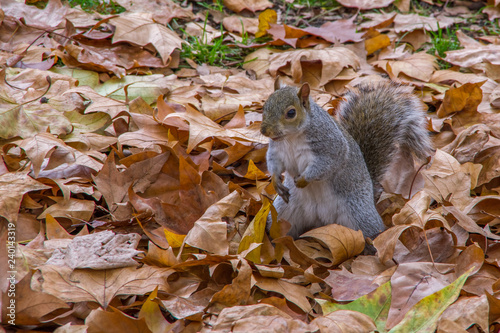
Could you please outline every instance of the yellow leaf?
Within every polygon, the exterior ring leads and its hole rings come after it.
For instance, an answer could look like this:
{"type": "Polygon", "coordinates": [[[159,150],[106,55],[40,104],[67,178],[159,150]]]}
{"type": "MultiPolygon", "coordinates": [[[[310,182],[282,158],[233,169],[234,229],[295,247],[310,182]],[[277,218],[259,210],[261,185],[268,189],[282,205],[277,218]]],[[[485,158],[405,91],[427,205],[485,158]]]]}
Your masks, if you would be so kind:
{"type": "MultiPolygon", "coordinates": [[[[265,197],[263,197],[263,206],[259,211],[246,230],[239,245],[238,252],[239,253],[248,249],[252,243],[262,243],[265,231],[267,217],[269,214],[271,202],[265,197]]],[[[255,250],[249,253],[246,258],[251,261],[255,263],[260,263],[260,247],[255,250]]]]}
{"type": "Polygon", "coordinates": [[[165,236],[169,245],[173,248],[179,248],[182,244],[186,235],[183,235],[177,234],[169,230],[165,229],[164,230],[165,236]]]}
{"type": "Polygon", "coordinates": [[[258,30],[255,35],[256,39],[257,38],[267,35],[267,31],[270,27],[270,24],[276,24],[277,22],[277,12],[271,9],[268,9],[259,14],[259,23],[258,30]]]}

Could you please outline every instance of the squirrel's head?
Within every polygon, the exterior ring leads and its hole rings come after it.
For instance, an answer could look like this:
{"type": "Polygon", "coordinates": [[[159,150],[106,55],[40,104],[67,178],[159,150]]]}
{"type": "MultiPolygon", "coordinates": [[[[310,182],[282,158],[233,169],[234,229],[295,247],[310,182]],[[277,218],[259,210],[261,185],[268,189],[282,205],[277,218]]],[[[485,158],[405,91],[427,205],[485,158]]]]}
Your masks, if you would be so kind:
{"type": "Polygon", "coordinates": [[[263,118],[261,126],[261,133],[266,136],[274,140],[278,140],[282,139],[288,135],[294,134],[303,129],[307,119],[307,115],[310,110],[310,102],[309,98],[310,90],[309,84],[305,83],[299,88],[288,86],[280,86],[279,79],[275,80],[275,92],[268,98],[263,107],[263,118]]]}

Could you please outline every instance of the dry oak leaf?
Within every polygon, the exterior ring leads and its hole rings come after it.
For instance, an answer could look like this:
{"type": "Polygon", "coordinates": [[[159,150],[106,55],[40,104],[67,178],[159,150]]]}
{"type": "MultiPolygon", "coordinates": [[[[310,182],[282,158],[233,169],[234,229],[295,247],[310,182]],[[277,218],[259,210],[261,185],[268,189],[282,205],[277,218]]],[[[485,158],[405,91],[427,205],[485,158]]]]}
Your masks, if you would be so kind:
{"type": "Polygon", "coordinates": [[[44,9],[38,9],[36,6],[28,5],[23,2],[4,0],[0,1],[3,14],[6,16],[11,16],[17,19],[22,19],[25,24],[35,26],[44,30],[52,31],[54,26],[55,28],[64,21],[69,8],[68,6],[63,6],[60,0],[50,0],[44,9]]]}
{"type": "Polygon", "coordinates": [[[453,113],[463,111],[467,112],[476,111],[483,98],[481,87],[487,80],[475,83],[466,83],[458,87],[451,87],[446,92],[442,103],[437,111],[438,117],[443,118],[453,113]]]}
{"type": "Polygon", "coordinates": [[[138,319],[128,315],[110,306],[112,312],[99,308],[91,311],[85,319],[85,323],[88,328],[85,332],[97,332],[118,333],[122,332],[135,333],[147,333],[152,332],[148,327],[146,320],[144,318],[138,319]]]}
{"type": "Polygon", "coordinates": [[[362,233],[360,230],[356,231],[340,225],[335,224],[331,224],[322,227],[316,228],[301,235],[300,237],[303,238],[307,237],[312,238],[326,245],[329,249],[333,257],[332,266],[337,265],[352,257],[361,253],[365,246],[365,241],[362,233]]]}
{"type": "Polygon", "coordinates": [[[229,245],[227,239],[227,226],[226,222],[208,222],[196,221],[191,229],[186,236],[184,240],[185,243],[193,247],[218,255],[228,255],[229,245]]]}
{"type": "MultiPolygon", "coordinates": [[[[232,280],[231,284],[225,285],[221,291],[219,291],[212,296],[210,303],[215,306],[215,309],[246,304],[250,296],[252,288],[252,269],[248,262],[244,259],[243,259],[238,262],[233,261],[233,265],[237,266],[239,263],[238,275],[232,280]]],[[[212,308],[210,312],[214,311],[212,306],[212,308]]]]}
{"type": "Polygon", "coordinates": [[[256,285],[259,288],[268,291],[278,293],[282,295],[289,301],[293,303],[299,307],[303,312],[308,313],[312,310],[311,306],[307,298],[313,298],[312,294],[308,289],[303,286],[285,281],[281,279],[277,279],[260,277],[255,276],[256,280],[257,280],[256,285]]]}
{"type": "Polygon", "coordinates": [[[78,220],[90,221],[95,208],[95,202],[90,200],[83,200],[72,198],[66,199],[62,197],[54,197],[50,196],[49,198],[57,202],[50,206],[41,213],[37,218],[41,219],[45,218],[48,214],[52,215],[54,217],[59,217],[72,218],[78,220]]]}
{"type": "MultiPolygon", "coordinates": [[[[459,163],[463,164],[467,162],[474,161],[475,157],[486,149],[488,149],[490,144],[495,147],[500,147],[500,140],[490,135],[491,131],[489,127],[483,124],[476,124],[460,132],[452,142],[440,149],[456,158],[459,163]]],[[[473,183],[470,188],[474,188],[478,185],[473,183]]],[[[483,160],[482,162],[483,167],[481,170],[483,171],[485,167],[483,160]]]]}
{"type": "Polygon", "coordinates": [[[393,3],[396,0],[339,0],[338,2],[343,6],[345,7],[356,8],[363,10],[386,7],[393,3]]]}
{"type": "Polygon", "coordinates": [[[402,74],[425,82],[429,82],[434,72],[438,67],[436,61],[436,57],[425,52],[418,52],[420,53],[415,53],[401,60],[383,60],[375,61],[373,65],[380,68],[388,73],[391,78],[396,79],[402,74]]]}
{"type": "Polygon", "coordinates": [[[322,38],[327,41],[331,43],[335,43],[356,42],[361,41],[363,34],[357,32],[357,28],[354,22],[357,16],[355,15],[348,19],[342,19],[331,22],[327,22],[323,24],[319,27],[309,27],[302,30],[317,37],[322,38]]]}
{"type": "Polygon", "coordinates": [[[358,28],[367,29],[373,28],[374,29],[381,29],[389,26],[393,23],[394,19],[397,14],[393,12],[389,12],[391,13],[380,13],[382,14],[374,13],[366,13],[362,16],[366,19],[368,19],[371,21],[364,22],[358,25],[358,28]]]}
{"type": "Polygon", "coordinates": [[[441,15],[437,17],[429,17],[423,16],[416,14],[397,14],[394,20],[394,29],[396,33],[406,32],[415,30],[419,29],[423,29],[427,31],[437,31],[440,29],[444,29],[450,26],[455,23],[455,19],[447,16],[441,15]]]}
{"type": "Polygon", "coordinates": [[[11,173],[6,173],[0,176],[0,215],[6,218],[10,222],[16,222],[23,197],[25,193],[40,190],[49,189],[51,188],[35,180],[27,175],[27,172],[13,172],[11,173]]]}
{"type": "Polygon", "coordinates": [[[265,10],[265,9],[274,6],[271,2],[267,0],[245,0],[247,1],[241,0],[224,0],[223,2],[226,7],[231,10],[238,13],[245,9],[249,10],[253,12],[265,10]]]}
{"type": "MultiPolygon", "coordinates": [[[[44,316],[56,310],[60,311],[64,309],[69,310],[70,306],[60,299],[48,294],[32,290],[30,287],[31,273],[24,277],[21,281],[17,282],[15,286],[15,295],[16,299],[15,306],[15,321],[16,325],[35,325],[39,324],[44,316]]],[[[1,319],[3,323],[7,324],[10,318],[5,316],[8,312],[7,306],[9,301],[7,297],[7,292],[2,292],[3,297],[2,301],[5,305],[6,311],[2,311],[2,315],[1,319]]],[[[20,257],[19,260],[23,260],[20,257]]]]}
{"type": "Polygon", "coordinates": [[[266,332],[285,332],[296,333],[309,331],[309,326],[304,322],[293,318],[288,314],[269,304],[256,304],[252,305],[228,307],[223,309],[216,319],[210,323],[211,330],[205,329],[200,332],[213,332],[254,332],[261,331],[264,327],[266,332]]]}
{"type": "Polygon", "coordinates": [[[183,40],[175,33],[166,27],[152,20],[152,14],[139,13],[131,13],[133,14],[123,15],[112,18],[109,22],[117,28],[112,40],[113,44],[120,41],[130,42],[141,46],[145,46],[150,43],[153,45],[160,55],[165,66],[169,64],[171,58],[170,56],[175,49],[181,49],[183,40]]]}
{"type": "Polygon", "coordinates": [[[466,35],[462,32],[458,30],[457,36],[464,49],[449,51],[446,52],[446,57],[444,60],[460,67],[473,67],[478,64],[487,63],[494,65],[500,65],[500,45],[494,44],[484,44],[466,35]]]}
{"type": "Polygon", "coordinates": [[[175,272],[171,269],[148,266],[144,266],[138,269],[134,267],[130,267],[105,270],[78,269],[74,270],[66,266],[42,265],[34,275],[32,281],[31,286],[33,290],[41,291],[59,298],[67,302],[78,302],[91,301],[99,303],[102,307],[106,308],[114,297],[120,295],[142,295],[153,290],[158,286],[159,290],[168,292],[172,291],[167,281],[168,277],[175,272]]]}
{"type": "Polygon", "coordinates": [[[430,195],[423,191],[419,191],[401,210],[399,214],[394,215],[393,220],[394,226],[385,231],[374,240],[374,245],[378,252],[380,262],[384,263],[393,258],[396,245],[403,233],[415,232],[423,230],[427,222],[431,220],[439,222],[438,224],[451,232],[451,229],[446,220],[442,215],[429,210],[431,199],[430,195]]]}
{"type": "Polygon", "coordinates": [[[268,139],[263,137],[260,133],[259,128],[255,127],[251,127],[231,129],[226,129],[208,118],[198,111],[188,105],[185,113],[172,113],[167,115],[164,119],[175,118],[185,119],[189,124],[189,140],[186,152],[189,154],[197,145],[206,139],[214,137],[223,138],[230,138],[245,141],[243,142],[268,143],[268,139]]]}
{"type": "Polygon", "coordinates": [[[225,17],[222,22],[225,29],[229,31],[234,32],[241,34],[245,33],[256,34],[258,30],[259,21],[255,18],[250,18],[237,15],[230,15],[232,16],[225,17]]]}
{"type": "Polygon", "coordinates": [[[477,178],[479,175],[479,171],[483,166],[467,163],[462,165],[452,156],[439,149],[437,149],[434,159],[430,168],[422,171],[425,181],[425,191],[431,195],[433,199],[439,202],[443,202],[448,200],[459,209],[464,209],[471,201],[470,191],[473,183],[477,183],[477,178]],[[471,178],[475,174],[476,180],[472,181],[471,178]]]}
{"type": "Polygon", "coordinates": [[[381,285],[375,282],[375,276],[355,274],[351,273],[344,267],[340,270],[329,270],[329,275],[323,281],[332,287],[332,298],[337,301],[353,301],[373,291],[381,285]]]}
{"type": "Polygon", "coordinates": [[[320,316],[314,319],[309,325],[311,331],[328,332],[335,333],[354,332],[359,333],[376,331],[377,328],[372,318],[365,314],[356,311],[346,310],[336,310],[338,311],[331,312],[324,316],[320,316]]]}
{"type": "Polygon", "coordinates": [[[190,21],[190,20],[194,19],[194,15],[190,7],[186,8],[181,7],[180,5],[170,0],[157,1],[141,0],[134,0],[133,2],[128,0],[117,0],[116,2],[128,10],[126,12],[153,13],[153,20],[166,26],[174,18],[179,18],[190,21]]]}
{"type": "Polygon", "coordinates": [[[269,59],[270,64],[269,71],[272,76],[277,76],[279,71],[287,73],[291,73],[294,83],[300,83],[303,78],[304,74],[311,70],[310,65],[315,62],[321,62],[322,66],[318,73],[314,73],[319,77],[318,81],[310,84],[313,86],[323,86],[338,76],[344,69],[349,68],[356,70],[360,67],[360,61],[358,56],[352,51],[343,47],[333,47],[320,50],[308,49],[310,50],[295,50],[282,53],[277,53],[270,56],[269,59]]]}
{"type": "Polygon", "coordinates": [[[459,297],[457,301],[447,308],[440,317],[439,328],[443,320],[449,320],[459,325],[461,329],[465,330],[475,324],[479,325],[485,332],[488,330],[488,316],[489,308],[486,294],[479,297],[459,297]]]}
{"type": "MultiPolygon", "coordinates": [[[[94,171],[98,171],[102,168],[102,164],[97,160],[104,160],[105,154],[94,151],[89,151],[84,153],[68,145],[63,141],[48,133],[41,133],[30,138],[18,142],[19,147],[24,149],[28,157],[33,164],[33,169],[35,176],[39,176],[48,177],[45,175],[39,173],[50,172],[58,167],[62,167],[66,169],[72,166],[79,166],[90,169],[94,171]],[[43,169],[41,164],[48,162],[43,169]]],[[[64,177],[60,176],[60,178],[70,178],[64,177]]],[[[56,177],[49,177],[47,178],[58,178],[56,177]]]]}

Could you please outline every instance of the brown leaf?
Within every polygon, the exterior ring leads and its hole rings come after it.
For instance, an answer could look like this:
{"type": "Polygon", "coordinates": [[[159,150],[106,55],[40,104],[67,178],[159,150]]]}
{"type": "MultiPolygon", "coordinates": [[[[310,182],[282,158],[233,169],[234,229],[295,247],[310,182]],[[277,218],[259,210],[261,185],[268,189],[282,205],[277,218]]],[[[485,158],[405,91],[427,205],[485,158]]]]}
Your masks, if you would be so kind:
{"type": "Polygon", "coordinates": [[[444,97],[443,102],[440,107],[437,111],[437,115],[441,118],[443,118],[453,113],[462,111],[469,112],[477,110],[478,105],[481,103],[483,97],[481,87],[486,81],[475,83],[467,83],[457,88],[452,87],[446,92],[444,97]]]}
{"type": "Polygon", "coordinates": [[[440,322],[444,320],[449,320],[460,325],[460,327],[465,330],[474,324],[479,325],[484,331],[488,326],[488,303],[486,295],[482,295],[481,297],[461,297],[454,303],[444,311],[440,318],[440,322]]]}
{"type": "Polygon", "coordinates": [[[256,276],[257,280],[256,286],[264,290],[274,292],[282,295],[289,301],[293,303],[299,307],[303,311],[307,313],[311,310],[311,306],[307,298],[312,298],[313,297],[309,290],[302,286],[285,281],[280,279],[262,278],[257,278],[256,276]]]}
{"type": "Polygon", "coordinates": [[[270,332],[289,332],[294,333],[305,332],[309,330],[309,326],[302,321],[294,319],[287,314],[273,306],[266,304],[256,304],[245,306],[236,306],[223,309],[212,326],[212,330],[219,332],[226,332],[230,330],[244,332],[252,332],[260,330],[264,327],[270,332]]]}
{"type": "Polygon", "coordinates": [[[450,273],[454,266],[449,264],[437,264],[421,262],[422,263],[410,263],[400,264],[391,279],[392,297],[386,328],[391,328],[401,320],[409,309],[419,301],[425,297],[438,291],[452,283],[455,279],[455,274],[450,273]]]}
{"type": "Polygon", "coordinates": [[[319,241],[327,246],[333,256],[333,260],[332,265],[337,265],[350,258],[361,253],[363,250],[365,245],[365,241],[361,231],[355,231],[349,228],[335,224],[331,224],[323,227],[317,228],[307,232],[300,236],[303,238],[309,237],[319,241]]]}
{"type": "Polygon", "coordinates": [[[378,0],[374,1],[366,0],[339,0],[341,1],[337,1],[343,6],[353,8],[357,8],[362,10],[366,10],[370,9],[387,7],[388,6],[394,2],[394,0],[378,0]]]}
{"type": "Polygon", "coordinates": [[[189,153],[199,144],[208,138],[214,137],[227,138],[232,138],[250,142],[263,143],[267,143],[268,140],[261,135],[257,128],[252,128],[248,127],[244,128],[226,129],[219,125],[189,106],[184,113],[173,113],[166,116],[166,118],[178,118],[183,119],[189,122],[189,141],[187,149],[187,153],[189,153]]]}
{"type": "Polygon", "coordinates": [[[474,67],[474,65],[482,63],[486,61],[491,64],[500,65],[499,55],[500,53],[500,45],[492,44],[485,45],[469,37],[462,32],[458,30],[457,35],[464,49],[447,51],[445,61],[463,67],[474,67]]]}
{"type": "Polygon", "coordinates": [[[227,224],[224,222],[208,222],[196,221],[191,229],[187,234],[184,242],[189,245],[206,251],[210,253],[221,255],[227,255],[229,246],[226,236],[227,234],[227,224]]]}
{"type": "Polygon", "coordinates": [[[158,2],[153,2],[146,0],[139,0],[132,2],[125,0],[118,0],[115,2],[119,4],[123,7],[126,8],[128,12],[147,13],[153,13],[153,17],[154,21],[166,25],[174,18],[178,18],[186,20],[190,20],[194,19],[194,15],[190,8],[184,8],[180,5],[174,2],[169,0],[158,2]]]}
{"type": "Polygon", "coordinates": [[[469,277],[464,285],[463,290],[468,293],[479,296],[483,295],[487,292],[488,293],[493,293],[494,290],[493,287],[500,278],[500,273],[497,267],[486,264],[483,264],[480,270],[475,274],[469,277]]]}
{"type": "Polygon", "coordinates": [[[237,15],[230,15],[232,16],[225,17],[222,22],[225,29],[232,32],[238,33],[243,35],[243,33],[256,34],[258,29],[259,21],[255,18],[250,18],[237,15]]]}
{"type": "Polygon", "coordinates": [[[349,49],[341,47],[334,47],[320,50],[296,50],[283,53],[278,53],[271,55],[269,59],[270,63],[269,71],[273,77],[277,75],[279,71],[286,73],[290,73],[295,83],[308,82],[314,87],[319,87],[324,85],[334,79],[346,68],[358,69],[361,64],[357,55],[349,49]],[[310,68],[312,62],[321,62],[322,65],[320,69],[310,68]]]}
{"type": "Polygon", "coordinates": [[[21,281],[17,282],[14,290],[15,298],[8,297],[8,292],[2,292],[2,303],[5,304],[5,311],[2,311],[2,323],[9,323],[10,320],[15,319],[12,321],[19,325],[37,325],[41,323],[42,317],[56,310],[67,312],[71,308],[65,302],[58,298],[45,293],[33,290],[30,287],[30,282],[32,275],[31,273],[24,277],[21,281]],[[7,315],[12,312],[6,308],[12,299],[15,300],[14,307],[15,310],[13,318],[7,315]]]}
{"type": "Polygon", "coordinates": [[[73,302],[94,301],[106,308],[114,297],[120,295],[129,295],[144,294],[152,290],[158,286],[159,290],[167,291],[171,291],[171,287],[167,284],[167,277],[175,272],[171,269],[146,266],[138,269],[134,267],[120,268],[102,271],[87,269],[80,269],[74,270],[65,266],[43,265],[35,274],[32,283],[36,283],[34,289],[57,297],[67,302],[73,302]]]}
{"type": "Polygon", "coordinates": [[[70,234],[60,225],[56,219],[49,214],[47,214],[46,219],[46,230],[47,238],[48,240],[53,239],[72,239],[76,236],[70,234]]]}
{"type": "Polygon", "coordinates": [[[154,46],[160,55],[164,65],[168,65],[170,62],[172,53],[176,48],[180,49],[183,41],[179,36],[165,26],[154,22],[151,18],[151,14],[137,13],[131,13],[133,14],[123,15],[110,19],[110,23],[114,25],[116,29],[113,39],[113,43],[124,41],[144,46],[150,43],[154,46]]]}
{"type": "Polygon", "coordinates": [[[484,260],[484,251],[477,244],[473,244],[468,246],[465,250],[461,252],[457,260],[456,274],[460,275],[472,269],[471,275],[475,274],[482,267],[484,260]]]}
{"type": "Polygon", "coordinates": [[[223,2],[226,7],[231,10],[235,12],[240,12],[245,9],[247,9],[253,12],[265,10],[265,9],[273,6],[272,3],[267,0],[251,0],[247,1],[237,0],[224,0],[223,2]]]}
{"type": "Polygon", "coordinates": [[[327,22],[321,25],[319,28],[315,27],[308,27],[303,30],[315,36],[320,37],[330,42],[335,44],[339,43],[352,42],[357,42],[362,40],[361,38],[362,34],[356,32],[357,30],[354,21],[356,18],[356,14],[349,19],[341,19],[331,22],[327,22]]]}
{"type": "Polygon", "coordinates": [[[454,158],[450,155],[438,149],[434,157],[433,163],[429,169],[422,171],[425,181],[425,191],[430,194],[432,198],[440,202],[448,200],[460,209],[464,209],[470,201],[471,179],[471,173],[468,165],[462,165],[454,158]]]}
{"type": "Polygon", "coordinates": [[[356,275],[346,270],[344,266],[341,270],[330,270],[328,276],[323,280],[332,287],[332,298],[338,301],[351,301],[356,299],[371,292],[381,286],[377,283],[374,283],[374,277],[365,275],[356,275]]]}
{"type": "Polygon", "coordinates": [[[372,54],[377,51],[381,49],[390,45],[390,40],[388,36],[383,34],[380,34],[376,36],[369,39],[365,40],[365,47],[368,55],[372,54]]]}
{"type": "Polygon", "coordinates": [[[169,152],[162,154],[131,164],[125,171],[119,172],[114,160],[114,153],[109,155],[103,167],[97,175],[93,177],[97,189],[102,193],[110,211],[115,217],[115,219],[120,220],[130,218],[132,212],[129,206],[119,204],[128,202],[128,190],[131,185],[135,192],[144,192],[151,184],[155,182],[162,168],[169,156],[169,152]]]}
{"type": "Polygon", "coordinates": [[[401,77],[401,74],[426,82],[430,80],[433,73],[438,67],[435,57],[424,52],[420,52],[411,55],[403,59],[394,61],[384,60],[375,61],[374,65],[384,70],[394,79],[401,77]]]}
{"type": "Polygon", "coordinates": [[[50,206],[41,213],[37,218],[41,219],[45,218],[47,214],[51,214],[54,217],[58,217],[73,218],[77,220],[89,221],[95,208],[95,202],[93,201],[70,198],[69,200],[65,200],[60,197],[53,197],[51,198],[57,202],[50,206]]]}
{"type": "Polygon", "coordinates": [[[471,233],[477,233],[485,237],[497,240],[499,240],[500,236],[494,234],[489,231],[489,229],[482,229],[473,219],[463,212],[456,207],[450,206],[444,208],[445,211],[450,213],[456,218],[459,225],[466,230],[471,233]]]}
{"type": "Polygon", "coordinates": [[[394,21],[394,29],[396,33],[411,31],[418,29],[422,29],[426,30],[437,31],[440,29],[445,29],[450,26],[454,23],[454,18],[442,15],[435,17],[429,17],[421,15],[415,14],[398,14],[394,21]]]}
{"type": "Polygon", "coordinates": [[[376,331],[376,326],[373,320],[367,315],[359,312],[347,310],[340,310],[331,312],[327,315],[315,318],[310,324],[311,330],[320,330],[320,332],[333,332],[337,333],[350,332],[369,332],[376,331]]]}
{"type": "Polygon", "coordinates": [[[112,312],[99,308],[91,311],[89,315],[86,318],[85,322],[88,327],[89,332],[107,332],[111,333],[126,332],[136,333],[151,332],[148,327],[144,318],[138,319],[128,315],[110,306],[112,312]]]}
{"type": "Polygon", "coordinates": [[[249,264],[246,260],[240,260],[238,271],[238,275],[233,280],[231,284],[225,285],[222,290],[214,294],[211,300],[212,307],[221,308],[247,304],[251,291],[251,284],[252,270],[249,264]]]}
{"type": "Polygon", "coordinates": [[[21,202],[24,194],[28,192],[51,188],[31,178],[24,172],[14,172],[12,173],[6,173],[0,176],[0,216],[4,217],[11,222],[16,222],[21,202]]]}

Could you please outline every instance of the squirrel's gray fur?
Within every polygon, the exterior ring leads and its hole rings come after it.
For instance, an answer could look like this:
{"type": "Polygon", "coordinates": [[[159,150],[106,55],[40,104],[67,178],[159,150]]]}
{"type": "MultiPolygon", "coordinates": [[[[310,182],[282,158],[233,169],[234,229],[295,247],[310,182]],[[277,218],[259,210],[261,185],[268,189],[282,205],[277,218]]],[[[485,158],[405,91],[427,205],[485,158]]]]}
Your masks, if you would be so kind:
{"type": "Polygon", "coordinates": [[[292,226],[289,234],[295,238],[310,229],[333,223],[343,225],[356,230],[362,230],[365,237],[375,238],[384,228],[384,224],[375,207],[374,186],[378,193],[379,184],[398,149],[405,153],[412,153],[419,158],[426,158],[432,151],[422,104],[417,97],[407,92],[405,88],[391,83],[382,83],[371,86],[367,85],[351,90],[339,107],[339,121],[333,118],[310,98],[308,84],[303,85],[300,89],[289,86],[282,87],[274,92],[264,104],[261,133],[271,138],[267,154],[268,169],[277,181],[275,186],[279,195],[274,202],[279,217],[290,222],[292,226]],[[278,180],[284,171],[285,175],[284,185],[278,180]],[[298,114],[295,119],[287,119],[294,111],[298,114]]]}

